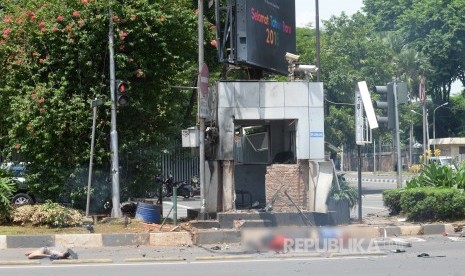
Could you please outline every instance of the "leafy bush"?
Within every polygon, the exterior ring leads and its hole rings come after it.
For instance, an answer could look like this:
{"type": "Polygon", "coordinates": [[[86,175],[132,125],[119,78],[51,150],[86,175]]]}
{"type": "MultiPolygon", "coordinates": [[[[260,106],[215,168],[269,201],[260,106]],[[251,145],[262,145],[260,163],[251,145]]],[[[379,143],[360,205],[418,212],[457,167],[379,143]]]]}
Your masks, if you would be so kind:
{"type": "Polygon", "coordinates": [[[400,202],[401,208],[407,215],[408,219],[417,221],[440,220],[446,220],[461,219],[465,217],[465,196],[462,191],[455,189],[433,188],[416,188],[407,190],[402,194],[400,202]]]}
{"type": "Polygon", "coordinates": [[[357,205],[358,201],[358,190],[354,187],[350,186],[345,179],[344,175],[339,173],[338,177],[340,188],[340,190],[337,189],[335,185],[332,186],[330,192],[329,196],[334,200],[337,202],[338,201],[343,200],[347,200],[349,204],[349,208],[352,208],[357,205]]]}
{"type": "Polygon", "coordinates": [[[383,191],[383,200],[384,206],[385,206],[389,209],[390,213],[390,215],[395,215],[399,214],[401,210],[400,201],[402,193],[405,190],[394,189],[392,190],[387,190],[383,191]]]}
{"type": "Polygon", "coordinates": [[[448,220],[461,219],[465,218],[465,195],[462,190],[446,188],[423,187],[419,188],[414,188],[399,190],[388,190],[383,192],[383,197],[384,205],[389,208],[392,214],[398,214],[401,212],[406,215],[409,220],[418,221],[448,220]]]}
{"type": "Polygon", "coordinates": [[[12,178],[10,173],[2,169],[0,169],[0,224],[8,220],[10,215],[11,207],[10,200],[16,190],[16,185],[13,179],[12,178]]]}
{"type": "Polygon", "coordinates": [[[451,167],[447,166],[442,166],[435,163],[431,163],[423,166],[421,170],[420,175],[407,182],[406,188],[429,187],[441,187],[454,188],[465,189],[465,164],[455,169],[451,167]]]}
{"type": "Polygon", "coordinates": [[[58,228],[73,226],[78,225],[82,223],[84,217],[79,211],[59,205],[58,203],[54,203],[48,200],[47,202],[41,205],[26,205],[18,207],[14,209],[12,214],[13,222],[21,224],[44,225],[52,227],[60,227],[58,228]]]}

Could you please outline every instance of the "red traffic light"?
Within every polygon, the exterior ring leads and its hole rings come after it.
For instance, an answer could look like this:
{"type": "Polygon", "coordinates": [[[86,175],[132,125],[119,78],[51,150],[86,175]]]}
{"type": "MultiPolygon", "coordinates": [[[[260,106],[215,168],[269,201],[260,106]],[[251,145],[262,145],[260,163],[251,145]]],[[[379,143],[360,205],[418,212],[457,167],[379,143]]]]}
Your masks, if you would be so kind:
{"type": "Polygon", "coordinates": [[[116,80],[115,83],[116,93],[116,101],[119,107],[120,106],[128,106],[129,104],[129,99],[126,89],[127,89],[127,85],[124,81],[120,80],[116,80]]]}

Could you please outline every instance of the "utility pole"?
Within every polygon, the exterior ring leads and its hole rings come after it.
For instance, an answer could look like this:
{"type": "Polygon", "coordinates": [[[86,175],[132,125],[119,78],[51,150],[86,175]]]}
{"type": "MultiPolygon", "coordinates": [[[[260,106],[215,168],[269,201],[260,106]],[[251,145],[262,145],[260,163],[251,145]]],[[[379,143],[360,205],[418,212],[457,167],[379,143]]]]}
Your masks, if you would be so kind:
{"type": "Polygon", "coordinates": [[[111,141],[111,156],[112,164],[111,168],[112,182],[112,207],[111,217],[116,218],[122,217],[122,213],[120,207],[120,196],[119,173],[119,166],[118,143],[118,139],[116,117],[116,108],[115,85],[115,74],[114,51],[114,33],[112,15],[112,11],[110,8],[109,15],[109,57],[110,83],[111,105],[111,131],[110,135],[111,141]]]}
{"type": "Polygon", "coordinates": [[[205,193],[205,128],[205,118],[202,116],[200,116],[200,101],[201,93],[200,89],[201,81],[201,73],[204,62],[204,9],[203,0],[198,0],[198,64],[198,79],[197,83],[198,89],[197,88],[198,107],[199,129],[199,167],[200,194],[201,200],[200,219],[206,219],[206,215],[205,210],[206,210],[205,193]]]}
{"type": "Polygon", "coordinates": [[[397,152],[397,188],[402,188],[402,160],[401,156],[399,126],[398,106],[397,83],[394,79],[393,84],[394,103],[395,129],[396,150],[397,152]]]}
{"type": "Polygon", "coordinates": [[[316,17],[315,16],[316,38],[316,62],[317,62],[316,66],[318,69],[316,73],[317,73],[317,82],[320,82],[321,80],[321,76],[320,52],[320,37],[319,18],[319,0],[315,0],[315,7],[316,13],[315,11],[316,17]]]}

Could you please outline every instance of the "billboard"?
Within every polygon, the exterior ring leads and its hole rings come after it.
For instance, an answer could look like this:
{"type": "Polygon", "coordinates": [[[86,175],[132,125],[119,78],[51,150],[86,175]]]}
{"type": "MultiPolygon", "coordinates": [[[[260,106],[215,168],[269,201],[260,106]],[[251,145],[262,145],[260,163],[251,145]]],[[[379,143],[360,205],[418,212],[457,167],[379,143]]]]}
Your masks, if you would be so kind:
{"type": "Polygon", "coordinates": [[[285,56],[286,52],[296,53],[296,45],[295,0],[236,0],[236,62],[245,64],[271,71],[284,74],[288,74],[288,65],[285,56]]]}

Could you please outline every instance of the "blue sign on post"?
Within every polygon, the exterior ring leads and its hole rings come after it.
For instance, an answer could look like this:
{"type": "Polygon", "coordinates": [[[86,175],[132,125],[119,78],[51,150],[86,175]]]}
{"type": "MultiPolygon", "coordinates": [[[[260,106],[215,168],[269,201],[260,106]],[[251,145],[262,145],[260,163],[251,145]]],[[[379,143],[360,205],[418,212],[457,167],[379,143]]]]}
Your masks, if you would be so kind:
{"type": "Polygon", "coordinates": [[[310,138],[324,138],[324,132],[310,132],[310,138]]]}

